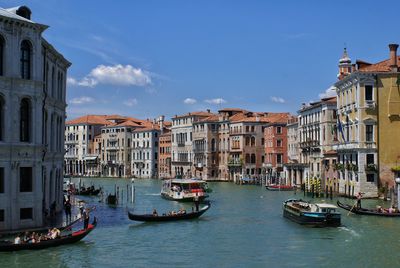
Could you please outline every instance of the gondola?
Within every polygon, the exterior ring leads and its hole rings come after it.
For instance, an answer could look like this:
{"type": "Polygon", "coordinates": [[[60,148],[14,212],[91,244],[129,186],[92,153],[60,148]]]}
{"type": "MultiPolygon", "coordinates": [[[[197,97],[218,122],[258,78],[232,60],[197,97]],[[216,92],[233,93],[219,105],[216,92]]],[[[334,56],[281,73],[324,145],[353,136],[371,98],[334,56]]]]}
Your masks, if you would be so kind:
{"type": "Polygon", "coordinates": [[[85,188],[87,189],[82,189],[76,192],[77,195],[88,196],[96,196],[101,192],[101,188],[97,189],[91,188],[85,188]]]}
{"type": "Polygon", "coordinates": [[[197,218],[201,216],[203,214],[211,207],[210,203],[209,203],[198,211],[191,212],[183,214],[171,215],[164,215],[154,216],[151,214],[134,214],[130,212],[128,212],[129,219],[132,220],[136,221],[153,222],[165,222],[170,221],[187,220],[197,218]]]}
{"type": "Polygon", "coordinates": [[[342,208],[346,210],[350,211],[355,214],[364,215],[380,216],[385,217],[400,217],[400,213],[398,212],[393,213],[385,212],[379,212],[376,210],[369,209],[363,208],[357,208],[356,206],[352,206],[347,204],[344,204],[338,201],[337,200],[337,205],[342,208]]]}
{"type": "Polygon", "coordinates": [[[45,241],[41,241],[37,243],[30,243],[14,244],[13,241],[0,241],[0,252],[8,251],[31,250],[43,249],[53,247],[69,244],[77,242],[81,240],[86,236],[93,230],[94,230],[97,224],[97,220],[98,219],[94,218],[93,223],[88,225],[88,229],[82,229],[78,231],[72,232],[72,234],[66,235],[59,238],[46,240],[45,241]]]}
{"type": "Polygon", "coordinates": [[[293,191],[295,188],[295,186],[287,185],[267,185],[265,186],[267,190],[274,191],[293,191]]]}

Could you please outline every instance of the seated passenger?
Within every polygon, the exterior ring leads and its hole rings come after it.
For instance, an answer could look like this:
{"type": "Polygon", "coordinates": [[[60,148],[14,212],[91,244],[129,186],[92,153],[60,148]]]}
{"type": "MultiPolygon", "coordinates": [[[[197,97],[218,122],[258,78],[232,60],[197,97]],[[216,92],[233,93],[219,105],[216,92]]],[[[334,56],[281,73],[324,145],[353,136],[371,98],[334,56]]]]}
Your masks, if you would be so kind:
{"type": "Polygon", "coordinates": [[[19,235],[17,235],[17,236],[14,240],[14,244],[21,244],[21,239],[19,235]]]}
{"type": "Polygon", "coordinates": [[[158,214],[156,210],[157,209],[153,209],[152,215],[156,217],[157,215],[158,217],[158,214]]]}

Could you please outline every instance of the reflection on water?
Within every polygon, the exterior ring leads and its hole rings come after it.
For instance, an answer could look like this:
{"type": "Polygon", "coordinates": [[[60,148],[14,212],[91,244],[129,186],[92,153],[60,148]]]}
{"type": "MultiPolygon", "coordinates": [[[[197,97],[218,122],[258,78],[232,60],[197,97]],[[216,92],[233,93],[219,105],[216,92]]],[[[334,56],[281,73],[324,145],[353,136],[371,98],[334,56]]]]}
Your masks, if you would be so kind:
{"type": "MultiPolygon", "coordinates": [[[[127,187],[131,186],[130,181],[119,179],[81,179],[87,185],[101,185],[110,193],[118,186],[124,198],[118,206],[111,207],[101,201],[96,197],[81,197],[90,205],[96,205],[96,210],[92,213],[99,219],[97,229],[79,243],[35,252],[0,253],[0,267],[28,266],[85,267],[217,267],[349,267],[394,267],[398,265],[397,246],[399,242],[400,219],[391,218],[368,217],[351,214],[347,216],[347,211],[341,210],[343,226],[338,228],[308,228],[297,224],[282,217],[282,202],[289,197],[294,197],[293,192],[270,192],[259,186],[240,186],[228,183],[210,183],[212,208],[198,220],[162,223],[143,223],[130,221],[127,216],[127,211],[132,210],[138,213],[150,213],[154,207],[161,213],[183,207],[190,211],[192,204],[164,200],[160,196],[161,182],[156,180],[136,180],[134,184],[136,192],[135,203],[131,203],[127,194],[127,187]]],[[[380,201],[368,200],[362,204],[373,208],[377,204],[388,206],[380,201]]],[[[355,200],[343,200],[349,204],[355,200]]],[[[298,192],[297,197],[303,197],[298,192]]]]}

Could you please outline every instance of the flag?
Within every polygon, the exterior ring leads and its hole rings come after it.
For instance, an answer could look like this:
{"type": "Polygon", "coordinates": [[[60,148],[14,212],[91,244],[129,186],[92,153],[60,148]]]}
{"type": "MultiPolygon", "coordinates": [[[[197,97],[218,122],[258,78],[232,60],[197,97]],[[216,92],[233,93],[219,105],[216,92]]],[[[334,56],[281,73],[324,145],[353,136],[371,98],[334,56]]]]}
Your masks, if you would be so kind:
{"type": "Polygon", "coordinates": [[[346,142],[345,136],[344,134],[342,125],[338,116],[338,120],[337,125],[338,129],[342,136],[343,141],[346,142]]]}

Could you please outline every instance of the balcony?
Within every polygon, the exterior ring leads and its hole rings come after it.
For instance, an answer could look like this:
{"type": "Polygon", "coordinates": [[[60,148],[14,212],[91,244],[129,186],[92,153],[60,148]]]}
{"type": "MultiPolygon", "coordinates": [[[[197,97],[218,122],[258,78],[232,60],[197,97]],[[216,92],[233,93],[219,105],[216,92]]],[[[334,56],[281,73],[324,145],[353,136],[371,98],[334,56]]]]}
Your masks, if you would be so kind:
{"type": "Polygon", "coordinates": [[[366,100],[365,103],[365,108],[370,109],[375,109],[376,107],[376,102],[372,100],[366,100]]]}
{"type": "Polygon", "coordinates": [[[228,162],[228,167],[241,167],[243,164],[243,160],[241,159],[230,159],[228,162]]]}
{"type": "Polygon", "coordinates": [[[66,140],[65,143],[65,145],[78,144],[78,140],[66,140]]]}
{"type": "Polygon", "coordinates": [[[311,147],[318,147],[320,146],[320,142],[317,140],[307,140],[309,141],[300,142],[300,148],[303,149],[307,149],[311,147]]]}
{"type": "Polygon", "coordinates": [[[180,147],[184,147],[185,145],[185,143],[177,143],[177,146],[180,147]]]}

